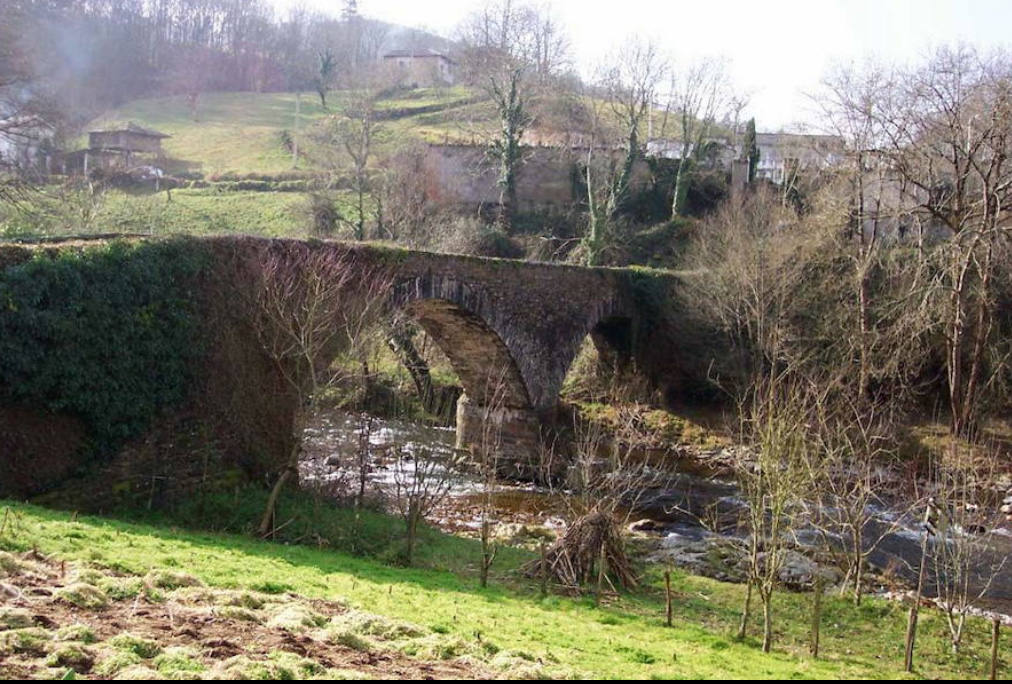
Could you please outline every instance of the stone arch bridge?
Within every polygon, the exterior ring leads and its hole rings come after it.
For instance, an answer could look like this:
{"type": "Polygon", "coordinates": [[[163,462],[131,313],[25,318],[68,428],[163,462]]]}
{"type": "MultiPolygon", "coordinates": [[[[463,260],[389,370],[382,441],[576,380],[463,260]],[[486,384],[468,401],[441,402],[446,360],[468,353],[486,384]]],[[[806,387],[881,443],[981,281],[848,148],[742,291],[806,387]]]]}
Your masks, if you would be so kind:
{"type": "Polygon", "coordinates": [[[504,454],[515,455],[518,461],[528,459],[541,445],[543,426],[554,421],[563,382],[585,339],[590,336],[605,362],[640,373],[664,394],[676,392],[685,387],[685,339],[689,339],[673,316],[674,290],[681,281],[674,274],[638,269],[595,268],[429,253],[376,246],[324,243],[318,248],[348,250],[358,258],[381,265],[389,275],[391,304],[419,324],[449,359],[465,390],[457,406],[457,445],[461,448],[481,443],[483,427],[490,418],[497,428],[495,439],[504,454]]]}
{"type": "MultiPolygon", "coordinates": [[[[603,269],[429,253],[374,245],[242,237],[178,238],[160,252],[167,258],[189,259],[196,254],[206,266],[192,281],[177,284],[181,297],[192,298],[195,312],[205,320],[193,342],[205,351],[197,355],[185,398],[153,423],[141,442],[156,444],[164,432],[167,453],[177,450],[173,420],[197,421],[200,433],[214,434],[225,467],[237,466],[255,478],[274,472],[293,450],[291,425],[299,400],[257,340],[255,315],[243,293],[256,286],[264,259],[274,252],[293,257],[314,250],[332,251],[383,272],[388,302],[422,326],[450,360],[465,390],[457,408],[457,441],[460,448],[480,444],[489,424],[500,428],[492,434],[504,457],[521,467],[541,448],[545,425],[554,424],[563,380],[588,335],[607,364],[638,373],[669,400],[694,399],[719,353],[715,336],[702,328],[675,296],[684,281],[675,274],[637,269],[603,269]]],[[[89,249],[107,241],[161,242],[148,237],[112,236],[0,246],[0,271],[44,253],[89,249]]],[[[55,482],[89,461],[88,451],[79,448],[90,426],[77,415],[55,416],[35,405],[6,407],[26,411],[46,425],[59,418],[74,422],[72,457],[46,468],[55,482]]],[[[123,454],[124,471],[184,482],[190,456],[139,459],[129,446],[123,454]]],[[[0,446],[18,444],[20,473],[34,474],[37,449],[24,447],[23,420],[6,419],[0,404],[0,446]]],[[[99,362],[91,378],[109,393],[132,378],[108,375],[99,362]]],[[[74,341],[55,328],[42,342],[56,351],[74,341]]],[[[39,491],[46,485],[33,476],[19,491],[39,491]]],[[[41,360],[37,373],[48,372],[41,360]]]]}

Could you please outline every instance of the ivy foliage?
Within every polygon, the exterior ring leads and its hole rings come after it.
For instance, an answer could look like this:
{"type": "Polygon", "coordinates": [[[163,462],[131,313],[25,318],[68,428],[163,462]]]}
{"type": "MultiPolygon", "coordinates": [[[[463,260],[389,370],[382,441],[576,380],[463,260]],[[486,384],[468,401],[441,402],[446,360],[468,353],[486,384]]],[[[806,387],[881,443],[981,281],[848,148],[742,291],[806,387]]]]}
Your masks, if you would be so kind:
{"type": "Polygon", "coordinates": [[[96,447],[103,452],[144,431],[159,411],[185,399],[196,359],[201,354],[200,329],[196,312],[196,279],[206,259],[196,240],[136,243],[117,242],[94,248],[42,253],[28,261],[0,271],[0,404],[19,404],[77,416],[89,427],[96,447]]]}

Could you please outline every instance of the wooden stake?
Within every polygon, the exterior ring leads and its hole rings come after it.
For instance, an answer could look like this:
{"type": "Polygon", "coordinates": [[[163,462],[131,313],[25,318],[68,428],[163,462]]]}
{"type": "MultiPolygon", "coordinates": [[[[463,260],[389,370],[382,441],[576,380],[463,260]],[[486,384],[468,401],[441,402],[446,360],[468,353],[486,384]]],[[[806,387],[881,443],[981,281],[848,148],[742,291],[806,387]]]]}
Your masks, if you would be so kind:
{"type": "Polygon", "coordinates": [[[823,588],[823,578],[817,571],[814,578],[814,590],[811,631],[811,655],[818,660],[820,649],[820,639],[822,610],[823,588]]]}
{"type": "Polygon", "coordinates": [[[671,585],[671,575],[670,571],[666,571],[664,576],[665,580],[666,610],[666,626],[671,629],[673,622],[673,607],[671,585]]]}
{"type": "Polygon", "coordinates": [[[918,619],[918,609],[916,605],[910,608],[908,618],[908,625],[906,634],[905,653],[905,662],[904,664],[905,672],[910,673],[913,669],[914,644],[915,644],[918,619]]]}
{"type": "Polygon", "coordinates": [[[546,544],[543,539],[540,544],[541,564],[541,569],[540,576],[541,584],[540,589],[542,598],[546,598],[548,595],[548,573],[547,550],[546,544]]]}
{"type": "Polygon", "coordinates": [[[597,588],[595,598],[595,604],[600,605],[603,591],[603,587],[605,575],[607,544],[602,544],[600,552],[599,564],[597,582],[597,588]]]}
{"type": "Polygon", "coordinates": [[[991,666],[990,677],[990,681],[996,681],[997,677],[999,653],[999,644],[1000,638],[1001,622],[999,618],[995,617],[992,624],[991,666]]]}

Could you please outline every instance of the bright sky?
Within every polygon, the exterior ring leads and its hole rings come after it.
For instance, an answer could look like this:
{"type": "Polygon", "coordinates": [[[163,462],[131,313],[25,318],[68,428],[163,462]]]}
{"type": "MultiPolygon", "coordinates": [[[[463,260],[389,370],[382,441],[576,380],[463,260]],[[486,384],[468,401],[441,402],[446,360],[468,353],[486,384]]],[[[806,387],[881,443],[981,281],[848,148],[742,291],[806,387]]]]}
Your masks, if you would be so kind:
{"type": "MultiPolygon", "coordinates": [[[[1012,43],[1012,0],[540,0],[551,9],[568,32],[579,71],[587,74],[627,36],[637,35],[656,40],[678,60],[703,55],[728,56],[736,86],[751,94],[751,114],[756,116],[760,130],[774,130],[811,119],[812,108],[804,94],[814,92],[823,73],[835,63],[860,62],[870,56],[900,63],[919,57],[933,45],[962,41],[985,47],[1012,43]]],[[[447,37],[480,0],[358,0],[361,14],[404,25],[422,27],[447,37]]],[[[300,2],[336,15],[344,4],[339,0],[273,0],[281,9],[300,2]]]]}

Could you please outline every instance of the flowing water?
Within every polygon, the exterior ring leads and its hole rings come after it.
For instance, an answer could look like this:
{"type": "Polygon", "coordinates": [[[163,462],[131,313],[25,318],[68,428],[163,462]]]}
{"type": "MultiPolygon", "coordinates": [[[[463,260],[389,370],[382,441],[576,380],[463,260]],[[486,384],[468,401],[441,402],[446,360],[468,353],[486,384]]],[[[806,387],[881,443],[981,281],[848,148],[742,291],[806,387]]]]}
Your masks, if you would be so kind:
{"type": "MultiPolygon", "coordinates": [[[[484,488],[474,472],[450,466],[458,456],[454,448],[455,433],[452,428],[433,427],[413,422],[332,411],[322,413],[306,433],[306,446],[301,475],[304,482],[339,497],[355,496],[363,474],[368,494],[390,501],[396,496],[397,485],[410,480],[417,464],[425,464],[431,477],[446,480],[447,496],[434,513],[431,522],[449,532],[475,535],[479,531],[484,488]],[[358,458],[367,442],[368,459],[362,464],[358,458]]],[[[745,505],[733,480],[690,459],[673,457],[662,487],[647,492],[628,513],[628,519],[638,521],[637,529],[652,540],[660,555],[713,537],[742,537],[737,522],[745,505]]],[[[517,482],[496,482],[491,495],[499,524],[512,529],[538,528],[559,531],[575,494],[517,482]]],[[[866,532],[870,540],[886,534],[869,560],[874,567],[910,580],[920,559],[923,532],[918,521],[893,509],[876,510],[877,519],[866,532]]],[[[1012,561],[992,580],[984,606],[1012,615],[1012,561]]],[[[1003,557],[1012,556],[1012,532],[1007,526],[991,537],[992,549],[980,548],[981,568],[989,568],[1003,557]]],[[[798,534],[800,544],[819,545],[816,531],[801,529],[798,534]]]]}

